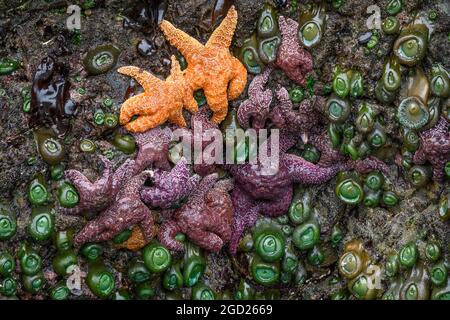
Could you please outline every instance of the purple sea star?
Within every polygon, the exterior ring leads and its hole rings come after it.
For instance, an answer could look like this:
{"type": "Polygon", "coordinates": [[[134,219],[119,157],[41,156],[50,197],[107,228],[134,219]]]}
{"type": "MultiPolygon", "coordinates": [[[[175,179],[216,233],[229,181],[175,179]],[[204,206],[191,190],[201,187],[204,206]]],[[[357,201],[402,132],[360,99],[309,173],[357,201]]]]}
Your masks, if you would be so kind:
{"type": "MultiPolygon", "coordinates": [[[[142,201],[140,197],[140,191],[147,178],[153,177],[154,172],[146,170],[149,166],[159,169],[171,169],[167,158],[169,145],[172,135],[170,128],[156,128],[143,133],[139,133],[134,135],[138,148],[138,152],[134,160],[128,158],[113,174],[111,162],[105,158],[101,158],[105,165],[102,177],[93,183],[79,171],[69,170],[65,171],[66,176],[76,187],[80,195],[80,203],[74,208],[61,210],[67,214],[79,214],[85,211],[102,211],[95,219],[87,223],[84,227],[75,237],[75,242],[78,246],[90,241],[96,242],[109,240],[117,234],[126,229],[139,224],[144,238],[148,242],[155,234],[152,212],[142,201]]],[[[162,173],[158,171],[158,176],[161,177],[162,173]]]]}
{"type": "Polygon", "coordinates": [[[103,209],[112,201],[122,185],[129,169],[135,166],[134,160],[128,159],[113,173],[113,164],[105,156],[99,156],[104,166],[102,176],[94,182],[91,182],[87,177],[77,170],[65,170],[65,176],[78,190],[80,200],[78,205],[74,208],[63,208],[61,209],[64,214],[75,215],[89,210],[98,211],[103,209]]]}
{"type": "Polygon", "coordinates": [[[153,207],[158,207],[164,209],[168,208],[175,203],[189,195],[196,187],[201,179],[199,175],[191,176],[189,167],[185,158],[183,156],[171,171],[165,171],[158,169],[155,170],[152,180],[153,184],[149,187],[143,187],[140,193],[143,201],[147,204],[153,207]]]}
{"type": "Polygon", "coordinates": [[[151,240],[155,234],[154,219],[151,211],[141,200],[139,190],[147,179],[153,177],[153,171],[145,170],[127,181],[117,195],[114,202],[96,218],[88,222],[84,227],[74,238],[74,242],[78,247],[87,242],[98,242],[110,240],[117,234],[126,229],[139,224],[144,235],[147,241],[151,240]]]}
{"type": "Polygon", "coordinates": [[[142,133],[135,133],[134,137],[139,149],[139,151],[135,159],[135,165],[132,172],[129,173],[129,177],[137,174],[151,165],[156,168],[159,168],[165,170],[170,170],[171,166],[168,160],[168,156],[169,144],[172,138],[172,131],[168,128],[158,127],[142,133]]]}
{"type": "MultiPolygon", "coordinates": [[[[189,150],[194,150],[194,148],[199,148],[199,157],[202,156],[205,149],[213,142],[205,137],[206,131],[214,129],[219,129],[219,126],[211,120],[210,120],[212,113],[207,106],[202,106],[191,118],[191,129],[181,128],[176,129],[182,133],[182,139],[189,143],[189,150]],[[193,141],[202,141],[201,145],[197,146],[193,141]]],[[[193,168],[194,172],[201,176],[205,176],[215,172],[217,168],[216,164],[209,164],[204,161],[204,159],[195,158],[193,168]]],[[[195,157],[196,153],[192,151],[192,156],[195,157]]],[[[214,157],[214,151],[210,156],[214,157]]]]}
{"type": "Polygon", "coordinates": [[[178,251],[182,251],[184,247],[183,243],[175,239],[176,234],[181,232],[185,234],[189,240],[208,251],[217,252],[230,240],[232,230],[231,228],[233,217],[233,205],[230,196],[228,193],[233,187],[233,183],[231,179],[218,181],[218,174],[210,174],[202,179],[198,187],[185,204],[175,212],[172,218],[165,221],[161,226],[159,236],[160,242],[172,250],[178,251]]]}
{"type": "Polygon", "coordinates": [[[113,174],[112,163],[101,155],[100,158],[104,165],[104,169],[102,175],[97,181],[93,183],[83,174],[76,170],[65,170],[65,177],[75,186],[80,196],[79,204],[75,207],[70,209],[62,208],[61,211],[65,214],[75,215],[87,211],[101,211],[113,201],[127,178],[133,177],[151,165],[157,168],[166,169],[170,169],[170,165],[167,159],[168,149],[172,134],[170,129],[155,128],[144,133],[139,133],[134,135],[138,148],[138,153],[135,160],[127,159],[113,174]]]}
{"type": "Polygon", "coordinates": [[[295,132],[308,133],[312,130],[322,125],[324,121],[319,109],[325,105],[326,99],[320,96],[315,96],[314,98],[303,100],[298,107],[298,111],[294,109],[294,105],[290,99],[288,91],[284,87],[277,90],[276,94],[278,102],[274,109],[271,111],[270,118],[276,127],[281,128],[290,132],[295,132]]]}
{"type": "Polygon", "coordinates": [[[310,53],[301,47],[297,37],[298,23],[291,19],[280,16],[278,20],[282,38],[281,44],[278,50],[277,59],[275,63],[276,66],[284,71],[289,78],[298,84],[304,86],[306,82],[306,76],[311,70],[312,72],[313,62],[312,57],[310,53]]]}
{"type": "Polygon", "coordinates": [[[245,129],[251,127],[257,130],[264,127],[270,111],[270,105],[272,101],[272,91],[269,89],[263,90],[266,84],[272,71],[272,67],[267,67],[262,74],[256,76],[249,85],[248,92],[249,98],[240,104],[237,114],[237,118],[240,125],[245,129]]]}
{"type": "Polygon", "coordinates": [[[414,163],[418,164],[422,164],[428,161],[433,167],[433,179],[436,181],[441,181],[444,176],[444,167],[446,162],[450,161],[450,137],[449,124],[445,118],[441,117],[440,121],[433,127],[420,133],[420,147],[415,153],[413,159],[414,163]]]}
{"type": "MultiPolygon", "coordinates": [[[[367,159],[360,161],[344,161],[335,163],[328,167],[321,167],[311,163],[298,156],[285,152],[293,142],[292,135],[280,136],[280,144],[279,169],[274,175],[263,175],[261,163],[256,164],[232,165],[227,166],[235,181],[235,187],[232,193],[232,199],[235,210],[233,226],[233,232],[230,243],[230,253],[235,253],[242,233],[245,229],[253,225],[256,221],[259,212],[266,216],[273,217],[286,213],[292,200],[293,184],[298,183],[311,185],[324,183],[332,178],[341,170],[354,169],[358,171],[363,171],[379,169],[387,172],[387,168],[381,161],[374,159],[367,159]]],[[[269,140],[268,146],[272,145],[269,140]]]]}

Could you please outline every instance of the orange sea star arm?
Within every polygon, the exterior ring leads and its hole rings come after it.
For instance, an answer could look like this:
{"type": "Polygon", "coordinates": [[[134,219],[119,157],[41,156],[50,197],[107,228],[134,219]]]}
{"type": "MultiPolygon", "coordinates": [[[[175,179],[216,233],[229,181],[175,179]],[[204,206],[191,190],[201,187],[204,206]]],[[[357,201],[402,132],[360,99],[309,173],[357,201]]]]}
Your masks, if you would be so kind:
{"type": "Polygon", "coordinates": [[[125,66],[127,67],[122,67],[117,70],[119,73],[130,76],[131,77],[138,81],[139,84],[143,87],[145,91],[149,91],[153,88],[157,87],[163,83],[163,81],[159,79],[150,73],[137,67],[131,66],[125,66]]]}
{"type": "Polygon", "coordinates": [[[142,93],[141,94],[131,97],[125,101],[122,105],[120,109],[120,113],[119,122],[123,125],[129,122],[132,117],[137,114],[137,109],[139,105],[142,105],[142,100],[144,99],[145,95],[146,94],[142,93]]]}
{"type": "Polygon", "coordinates": [[[181,127],[185,127],[187,125],[182,113],[181,109],[178,109],[170,115],[168,120],[172,123],[177,125],[181,127]]]}
{"type": "Polygon", "coordinates": [[[232,100],[236,99],[244,90],[247,82],[247,71],[243,64],[237,59],[233,57],[232,64],[233,62],[233,72],[234,76],[231,80],[229,84],[228,91],[228,97],[231,101],[232,100]]]}
{"type": "Polygon", "coordinates": [[[183,76],[183,72],[182,72],[180,64],[177,58],[173,55],[171,57],[171,68],[170,75],[172,79],[176,79],[184,77],[183,76]]]}
{"type": "Polygon", "coordinates": [[[214,47],[229,48],[232,40],[237,23],[238,18],[238,14],[234,6],[231,6],[226,16],[221,23],[218,28],[216,28],[205,46],[208,47],[214,47]]]}
{"type": "Polygon", "coordinates": [[[137,119],[126,124],[125,127],[128,131],[133,132],[144,132],[150,129],[154,128],[163,123],[167,120],[168,116],[166,112],[161,110],[161,114],[148,116],[142,115],[144,116],[139,116],[137,119]]]}
{"type": "Polygon", "coordinates": [[[183,31],[176,28],[169,21],[163,20],[160,25],[160,27],[168,41],[175,47],[180,51],[187,61],[189,63],[194,52],[197,52],[203,49],[203,45],[195,39],[183,31]]]}

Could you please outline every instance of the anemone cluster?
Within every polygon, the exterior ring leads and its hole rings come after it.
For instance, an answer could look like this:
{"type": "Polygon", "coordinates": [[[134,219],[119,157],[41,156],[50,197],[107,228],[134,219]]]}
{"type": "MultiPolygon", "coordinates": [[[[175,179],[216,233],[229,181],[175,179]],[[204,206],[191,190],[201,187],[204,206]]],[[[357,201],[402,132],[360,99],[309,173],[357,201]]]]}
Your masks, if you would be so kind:
{"type": "MultiPolygon", "coordinates": [[[[368,89],[367,77],[361,70],[337,61],[330,69],[329,81],[319,90],[314,87],[315,77],[313,48],[318,47],[326,36],[328,9],[340,10],[343,1],[316,2],[301,6],[297,20],[282,15],[269,2],[263,5],[256,20],[256,30],[235,50],[236,58],[230,52],[239,14],[232,1],[216,2],[212,11],[211,26],[223,17],[205,44],[163,19],[167,6],[166,1],[154,1],[151,6],[132,8],[123,26],[144,30],[159,27],[167,42],[180,52],[171,56],[169,75],[164,81],[142,68],[127,66],[118,68],[116,72],[132,77],[145,91],[136,95],[131,83],[119,109],[109,97],[102,100],[102,106],[87,112],[76,103],[78,97],[87,93],[75,78],[77,90],[70,90],[69,71],[51,54],[36,66],[30,90],[22,90],[23,111],[27,113],[37,152],[48,167],[49,178],[37,171],[27,186],[27,199],[30,209],[26,240],[21,240],[15,253],[5,250],[0,251],[0,295],[13,298],[17,295],[44,296],[57,300],[78,296],[116,299],[187,298],[198,300],[223,299],[279,299],[282,291],[334,273],[329,286],[339,285],[327,298],[336,299],[448,299],[450,294],[445,241],[431,234],[418,236],[382,259],[370,239],[348,238],[340,221],[362,205],[373,216],[381,209],[391,213],[400,206],[406,193],[396,194],[394,171],[400,172],[410,183],[412,192],[435,192],[435,210],[443,224],[450,219],[450,151],[449,110],[450,84],[449,73],[443,65],[424,63],[433,28],[428,17],[418,13],[408,24],[394,16],[402,10],[402,1],[389,1],[381,28],[360,39],[369,51],[377,46],[381,32],[395,38],[374,88],[368,89]],[[250,162],[250,142],[246,140],[233,144],[234,163],[203,163],[184,155],[175,132],[191,142],[187,146],[211,153],[215,142],[204,138],[210,128],[223,131],[278,129],[263,141],[269,156],[278,153],[278,169],[269,174],[264,173],[266,164],[260,154],[250,162]],[[208,282],[209,264],[216,255],[223,255],[240,280],[237,287],[219,292],[208,282]],[[85,137],[74,143],[66,140],[69,130],[82,130],[73,125],[81,111],[89,124],[109,140],[108,145],[85,137]],[[330,197],[335,197],[340,205],[330,215],[311,186],[333,185],[330,197]],[[73,147],[87,161],[100,163],[95,170],[70,165],[73,147]],[[122,270],[116,270],[109,261],[112,249],[130,260],[122,270]],[[51,267],[46,265],[42,247],[52,245],[51,267]],[[133,15],[134,10],[153,15],[151,21],[139,21],[141,14],[133,15]],[[61,228],[60,219],[73,219],[72,226],[61,228]],[[381,284],[381,272],[388,278],[381,284]],[[112,160],[118,153],[121,163],[112,160]],[[232,109],[228,103],[238,100],[232,109]]],[[[119,63],[120,49],[112,45],[102,45],[88,51],[81,61],[86,75],[92,77],[106,73],[119,63]]],[[[0,241],[13,241],[22,223],[12,208],[0,202],[0,241]]],[[[21,66],[17,60],[1,59],[0,76],[14,74],[21,66]]],[[[138,52],[142,55],[146,43],[138,43],[138,52]]],[[[146,57],[155,54],[147,42],[146,57]]],[[[297,1],[290,1],[291,10],[296,10],[297,1]]],[[[221,136],[220,145],[228,141],[221,136]]]]}

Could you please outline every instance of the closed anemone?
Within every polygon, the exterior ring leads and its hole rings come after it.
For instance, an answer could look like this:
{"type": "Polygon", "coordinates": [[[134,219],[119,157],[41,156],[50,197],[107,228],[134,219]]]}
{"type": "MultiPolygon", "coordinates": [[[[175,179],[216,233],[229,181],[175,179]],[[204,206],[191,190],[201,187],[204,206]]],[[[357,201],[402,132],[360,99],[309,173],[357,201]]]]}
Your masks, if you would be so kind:
{"type": "Polygon", "coordinates": [[[413,66],[420,62],[425,56],[428,44],[428,36],[429,32],[427,27],[423,24],[418,24],[416,25],[411,25],[407,27],[402,31],[397,39],[394,44],[394,53],[402,64],[409,66],[413,66]]]}

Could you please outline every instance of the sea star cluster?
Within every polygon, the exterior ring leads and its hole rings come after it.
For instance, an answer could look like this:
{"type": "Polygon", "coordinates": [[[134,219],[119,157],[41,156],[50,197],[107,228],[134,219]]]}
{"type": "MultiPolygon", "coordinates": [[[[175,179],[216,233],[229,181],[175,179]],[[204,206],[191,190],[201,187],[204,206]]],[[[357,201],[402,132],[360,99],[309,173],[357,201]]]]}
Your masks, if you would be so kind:
{"type": "Polygon", "coordinates": [[[187,62],[187,67],[184,71],[184,78],[190,89],[185,95],[186,99],[191,99],[195,90],[203,89],[207,101],[209,106],[214,113],[212,119],[214,122],[219,123],[226,118],[228,110],[228,99],[232,100],[238,97],[245,88],[247,80],[247,72],[245,68],[238,59],[231,55],[229,49],[234,32],[236,27],[238,16],[236,9],[232,6],[219,26],[213,33],[206,44],[203,45],[195,39],[184,32],[176,28],[169,22],[165,20],[160,25],[161,29],[170,43],[179,50],[187,62]]]}
{"type": "MultiPolygon", "coordinates": [[[[162,244],[175,251],[182,251],[185,245],[176,237],[181,232],[192,242],[209,251],[218,252],[227,243],[231,253],[235,254],[241,236],[245,229],[254,225],[260,213],[273,218],[286,213],[292,201],[294,183],[308,185],[325,183],[342,170],[354,170],[361,173],[376,170],[387,171],[386,164],[374,158],[354,161],[348,160],[338,151],[333,149],[327,135],[325,119],[322,114],[325,98],[316,96],[303,100],[298,107],[294,105],[284,87],[277,89],[275,95],[266,87],[273,69],[270,65],[250,83],[247,99],[240,103],[236,118],[242,127],[258,130],[269,127],[280,128],[278,169],[268,174],[264,171],[267,164],[259,155],[256,163],[219,165],[196,161],[192,164],[193,174],[187,160],[183,156],[172,169],[168,161],[169,144],[174,137],[171,129],[157,127],[167,121],[181,127],[187,126],[182,114],[183,107],[192,113],[190,128],[179,128],[192,147],[213,153],[211,137],[204,139],[210,129],[219,129],[218,125],[228,113],[228,99],[235,99],[245,88],[247,75],[244,66],[228,52],[237,22],[237,12],[232,6],[205,46],[165,20],[161,24],[161,29],[171,44],[181,51],[187,62],[187,69],[181,72],[179,64],[173,56],[171,75],[163,82],[149,73],[134,67],[120,67],[119,72],[132,76],[141,84],[145,92],[127,100],[122,107],[120,121],[133,133],[139,148],[135,158],[127,160],[113,172],[112,163],[105,158],[101,158],[105,168],[101,178],[93,183],[77,170],[66,170],[66,176],[79,191],[80,203],[74,208],[64,210],[71,215],[86,211],[95,211],[100,213],[75,236],[77,246],[87,242],[109,240],[123,230],[132,229],[131,237],[117,247],[135,250],[141,248],[156,234],[152,210],[161,210],[162,222],[158,237],[162,244]],[[322,154],[317,165],[288,152],[300,139],[314,145],[322,154]],[[203,88],[208,105],[199,109],[192,93],[203,88]],[[227,170],[233,179],[219,180],[216,170],[220,167],[227,170]]],[[[312,56],[300,46],[296,36],[298,23],[280,16],[279,22],[283,38],[275,65],[281,69],[296,83],[304,85],[306,76],[312,69],[312,56]]],[[[265,141],[270,157],[274,134],[265,141]]]]}
{"type": "Polygon", "coordinates": [[[185,93],[188,89],[181,70],[180,65],[175,56],[172,56],[172,66],[170,75],[164,82],[148,72],[132,66],[118,68],[118,72],[132,77],[138,81],[140,85],[144,88],[145,92],[130,98],[123,103],[120,112],[120,122],[128,131],[135,132],[144,132],[168,121],[179,126],[186,126],[186,122],[182,114],[183,106],[191,112],[197,112],[197,104],[193,97],[188,101],[183,100],[188,96],[185,93]],[[130,120],[136,115],[139,117],[134,120],[130,120]]]}
{"type": "Polygon", "coordinates": [[[121,108],[120,123],[132,132],[143,132],[162,124],[167,121],[182,127],[187,126],[182,113],[183,106],[192,113],[198,111],[198,106],[194,96],[194,91],[203,89],[207,102],[213,113],[212,122],[219,123],[224,120],[228,112],[228,99],[232,100],[238,97],[245,88],[247,80],[247,71],[240,61],[231,55],[229,49],[239,16],[233,5],[220,25],[213,33],[207,43],[203,45],[194,38],[173,26],[170,22],[163,20],[160,26],[168,41],[180,51],[186,60],[187,68],[182,72],[176,58],[172,55],[172,67],[170,75],[164,82],[147,72],[136,67],[130,66],[119,68],[118,72],[132,77],[138,81],[144,89],[144,93],[132,97],[125,101],[121,108]],[[138,115],[138,119],[132,120],[132,117],[138,115]]]}
{"type": "Polygon", "coordinates": [[[182,242],[176,240],[175,237],[180,232],[184,233],[190,241],[207,250],[213,252],[218,252],[230,239],[232,230],[231,227],[234,211],[230,196],[228,192],[233,188],[233,184],[231,180],[223,180],[217,181],[219,176],[215,173],[203,178],[198,187],[193,194],[184,205],[173,214],[173,217],[165,221],[161,226],[159,236],[160,242],[172,250],[179,251],[183,250],[184,246],[182,242]]]}
{"type": "Polygon", "coordinates": [[[433,167],[433,179],[440,182],[444,176],[444,167],[447,162],[450,161],[450,134],[448,121],[443,117],[441,117],[440,121],[433,127],[425,131],[420,134],[420,146],[414,155],[413,161],[418,164],[422,164],[428,161],[433,167]]]}

